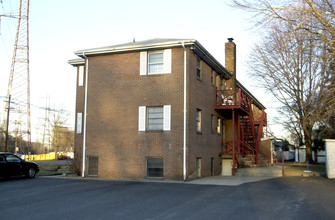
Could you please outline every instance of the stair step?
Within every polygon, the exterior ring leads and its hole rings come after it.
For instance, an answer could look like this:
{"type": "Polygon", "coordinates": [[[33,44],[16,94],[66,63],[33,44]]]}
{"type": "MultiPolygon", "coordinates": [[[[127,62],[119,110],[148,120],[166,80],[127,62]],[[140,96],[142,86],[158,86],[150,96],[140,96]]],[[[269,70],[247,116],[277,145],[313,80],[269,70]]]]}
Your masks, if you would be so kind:
{"type": "Polygon", "coordinates": [[[274,167],[259,167],[255,168],[241,168],[237,169],[235,175],[238,176],[265,176],[274,177],[278,177],[282,176],[282,170],[278,168],[274,167]]]}

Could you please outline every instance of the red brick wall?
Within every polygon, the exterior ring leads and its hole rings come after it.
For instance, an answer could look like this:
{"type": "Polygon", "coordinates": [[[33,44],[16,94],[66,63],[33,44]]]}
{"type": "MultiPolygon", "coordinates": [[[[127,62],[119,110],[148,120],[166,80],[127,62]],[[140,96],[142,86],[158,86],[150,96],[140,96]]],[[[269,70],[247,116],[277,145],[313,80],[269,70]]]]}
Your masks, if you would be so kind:
{"type": "MultiPolygon", "coordinates": [[[[83,118],[84,116],[84,108],[85,88],[85,84],[82,86],[78,86],[78,82],[79,68],[77,68],[77,73],[76,71],[77,76],[76,89],[76,104],[75,125],[75,129],[74,134],[75,132],[74,141],[74,157],[76,161],[75,165],[76,164],[82,166],[82,153],[83,139],[83,135],[81,134],[77,134],[77,113],[80,112],[83,114],[83,118]]],[[[85,81],[85,73],[84,75],[84,83],[85,81]]],[[[83,122],[82,120],[82,124],[83,126],[83,122]]]]}
{"type": "MultiPolygon", "coordinates": [[[[99,160],[98,176],[103,178],[126,179],[137,179],[146,177],[146,157],[162,157],[164,161],[164,179],[182,179],[183,175],[183,66],[183,48],[172,48],[172,74],[167,74],[140,76],[140,52],[135,52],[89,57],[87,129],[86,156],[98,156],[99,160]],[[171,131],[145,132],[138,132],[138,106],[156,106],[158,105],[171,105],[171,131]]],[[[196,55],[187,47],[188,92],[187,113],[187,155],[188,179],[196,178],[196,158],[200,157],[202,161],[201,176],[211,176],[211,158],[214,158],[214,167],[216,175],[220,174],[221,170],[219,153],[220,149],[220,135],[211,132],[211,115],[218,116],[213,106],[215,86],[211,85],[211,69],[206,63],[202,62],[202,80],[198,80],[196,74],[196,55]],[[202,133],[198,134],[196,130],[196,109],[202,109],[202,133]]],[[[84,87],[77,88],[77,95],[76,112],[84,111],[84,87]]],[[[82,135],[75,134],[75,152],[80,158],[82,149],[82,135]]]]}
{"type": "Polygon", "coordinates": [[[212,134],[211,123],[211,115],[214,115],[215,119],[215,129],[216,127],[216,118],[219,116],[214,109],[214,97],[215,87],[211,83],[211,67],[201,60],[202,68],[202,80],[198,79],[196,73],[196,65],[197,55],[191,51],[189,53],[189,78],[188,82],[189,88],[189,98],[188,113],[189,121],[188,138],[189,142],[188,149],[188,174],[190,179],[196,178],[196,159],[201,157],[201,176],[211,176],[211,158],[214,158],[214,169],[215,175],[219,175],[221,172],[221,159],[219,155],[221,148],[221,137],[217,134],[216,129],[212,134]],[[202,112],[202,132],[197,134],[196,127],[196,112],[199,108],[202,112]]]}
{"type": "Polygon", "coordinates": [[[183,99],[182,95],[183,87],[182,73],[183,69],[183,54],[181,49],[174,49],[172,52],[172,74],[141,76],[139,75],[140,59],[140,52],[127,53],[93,57],[89,58],[88,106],[87,125],[87,147],[86,152],[87,156],[99,156],[99,177],[122,178],[142,178],[146,176],[146,157],[163,157],[164,161],[164,178],[180,178],[182,175],[182,128],[183,116],[182,111],[183,99]],[[171,105],[171,131],[147,132],[138,132],[138,106],[153,106],[155,105],[171,105]]]}

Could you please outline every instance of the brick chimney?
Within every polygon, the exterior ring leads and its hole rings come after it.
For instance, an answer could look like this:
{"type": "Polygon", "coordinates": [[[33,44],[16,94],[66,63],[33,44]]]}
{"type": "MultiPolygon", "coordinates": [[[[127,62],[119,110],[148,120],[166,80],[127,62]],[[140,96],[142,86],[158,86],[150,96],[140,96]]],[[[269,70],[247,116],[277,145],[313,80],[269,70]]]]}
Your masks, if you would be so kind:
{"type": "Polygon", "coordinates": [[[236,44],[232,41],[235,39],[231,38],[228,38],[228,42],[225,43],[225,67],[233,76],[231,80],[228,80],[231,82],[228,82],[230,88],[235,89],[236,85],[235,81],[236,79],[236,44]]]}

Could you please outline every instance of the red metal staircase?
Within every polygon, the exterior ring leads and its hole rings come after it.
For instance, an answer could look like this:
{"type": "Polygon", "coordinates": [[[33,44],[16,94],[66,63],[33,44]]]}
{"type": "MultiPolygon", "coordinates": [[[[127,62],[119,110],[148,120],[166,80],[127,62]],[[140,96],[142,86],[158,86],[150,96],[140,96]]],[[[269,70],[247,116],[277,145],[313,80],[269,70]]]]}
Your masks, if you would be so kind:
{"type": "Polygon", "coordinates": [[[235,90],[217,90],[215,94],[215,109],[226,118],[231,118],[233,126],[232,131],[233,140],[222,140],[221,154],[224,156],[231,156],[233,160],[233,169],[239,168],[241,164],[240,163],[242,157],[249,157],[253,158],[254,163],[258,164],[259,155],[264,154],[267,159],[269,154],[260,151],[259,146],[260,141],[264,134],[263,129],[267,124],[266,114],[262,108],[257,111],[262,113],[259,118],[255,118],[252,106],[252,99],[240,89],[235,90]]]}

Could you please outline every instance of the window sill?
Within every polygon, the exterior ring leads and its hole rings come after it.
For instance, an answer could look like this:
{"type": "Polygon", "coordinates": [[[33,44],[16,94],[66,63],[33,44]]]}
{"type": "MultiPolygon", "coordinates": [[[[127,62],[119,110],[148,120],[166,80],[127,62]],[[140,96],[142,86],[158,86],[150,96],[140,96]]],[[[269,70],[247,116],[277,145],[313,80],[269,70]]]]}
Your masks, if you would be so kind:
{"type": "Polygon", "coordinates": [[[145,75],[142,76],[152,76],[163,75],[167,75],[172,73],[148,73],[145,75]]]}
{"type": "Polygon", "coordinates": [[[162,133],[165,131],[163,130],[147,130],[144,132],[149,133],[162,133]]]}

